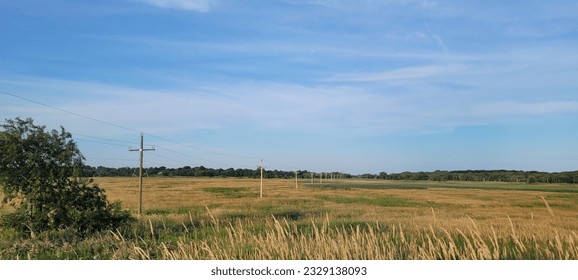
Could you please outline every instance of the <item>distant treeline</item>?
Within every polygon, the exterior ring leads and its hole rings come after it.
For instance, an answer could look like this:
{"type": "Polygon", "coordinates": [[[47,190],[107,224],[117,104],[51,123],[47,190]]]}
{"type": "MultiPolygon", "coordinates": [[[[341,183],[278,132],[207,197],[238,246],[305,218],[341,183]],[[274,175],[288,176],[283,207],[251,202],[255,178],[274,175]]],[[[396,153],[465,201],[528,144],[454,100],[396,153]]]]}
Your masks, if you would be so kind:
{"type": "Polygon", "coordinates": [[[390,180],[420,180],[443,181],[484,181],[507,182],[542,183],[570,183],[574,184],[578,182],[578,171],[564,172],[555,172],[551,173],[547,172],[531,171],[501,170],[474,170],[452,171],[438,171],[431,172],[406,172],[390,174],[383,172],[379,174],[376,178],[390,180]]]}
{"type": "MultiPolygon", "coordinates": [[[[218,168],[218,169],[203,167],[205,166],[193,167],[188,166],[177,168],[169,168],[162,166],[160,167],[150,167],[143,170],[145,176],[153,177],[166,176],[173,177],[177,176],[186,177],[227,177],[250,178],[256,178],[260,177],[260,169],[238,169],[230,168],[226,169],[218,168]]],[[[125,177],[138,176],[139,169],[129,167],[113,168],[100,166],[96,167],[86,166],[83,171],[86,176],[93,177],[125,177]]],[[[264,178],[295,178],[295,171],[264,170],[264,178]]],[[[297,173],[298,177],[302,179],[311,177],[312,172],[305,170],[299,170],[297,173]]],[[[342,178],[352,178],[349,174],[340,173],[342,178]]],[[[330,173],[325,173],[325,176],[331,176],[330,173]]],[[[333,173],[336,179],[338,173],[333,173]]]]}
{"type": "MultiPolygon", "coordinates": [[[[474,170],[452,171],[414,172],[390,173],[382,172],[378,174],[369,174],[354,175],[338,172],[326,172],[322,173],[303,170],[297,170],[297,176],[301,179],[309,179],[313,176],[317,181],[322,175],[324,180],[331,180],[357,178],[381,180],[420,180],[443,181],[484,181],[507,182],[540,183],[578,183],[578,171],[564,172],[551,172],[504,170],[474,170]]],[[[152,177],[168,176],[169,177],[223,177],[256,178],[260,177],[260,173],[259,169],[236,169],[232,168],[224,169],[220,168],[216,169],[202,166],[196,167],[187,166],[178,168],[169,168],[163,166],[159,167],[149,167],[144,170],[145,176],[152,177]]],[[[98,167],[86,166],[83,171],[83,175],[91,177],[125,177],[138,176],[139,169],[129,167],[113,168],[100,166],[98,167]]],[[[295,178],[295,171],[264,170],[264,178],[279,178],[284,179],[295,178]]]]}

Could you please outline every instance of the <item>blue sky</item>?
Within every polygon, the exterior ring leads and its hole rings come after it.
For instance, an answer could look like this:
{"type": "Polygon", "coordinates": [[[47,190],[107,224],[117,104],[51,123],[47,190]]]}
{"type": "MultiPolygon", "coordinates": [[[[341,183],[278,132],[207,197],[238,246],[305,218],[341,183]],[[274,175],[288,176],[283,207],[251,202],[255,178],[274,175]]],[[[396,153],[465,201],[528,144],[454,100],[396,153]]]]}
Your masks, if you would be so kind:
{"type": "Polygon", "coordinates": [[[98,122],[0,93],[0,118],[29,117],[52,128],[62,125],[74,135],[89,165],[138,166],[138,155],[126,150],[138,144],[140,130],[145,132],[146,145],[157,145],[157,151],[145,155],[145,165],[255,168],[262,157],[269,169],[327,171],[362,173],[472,169],[504,169],[557,171],[578,170],[578,1],[504,1],[316,0],[245,1],[241,0],[117,0],[113,1],[25,0],[0,2],[0,91],[102,121],[98,122]]]}

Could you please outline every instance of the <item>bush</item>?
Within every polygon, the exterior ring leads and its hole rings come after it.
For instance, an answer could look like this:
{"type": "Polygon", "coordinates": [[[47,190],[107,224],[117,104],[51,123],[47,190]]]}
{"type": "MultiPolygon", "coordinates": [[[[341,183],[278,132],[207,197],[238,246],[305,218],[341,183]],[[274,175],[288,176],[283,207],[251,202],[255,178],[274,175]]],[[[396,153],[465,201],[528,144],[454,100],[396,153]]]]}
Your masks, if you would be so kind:
{"type": "Polygon", "coordinates": [[[5,131],[0,131],[0,182],[4,196],[3,203],[8,203],[15,207],[15,211],[4,215],[1,221],[3,225],[33,236],[38,233],[50,230],[70,229],[81,235],[118,227],[133,220],[129,213],[122,210],[119,203],[108,203],[104,190],[100,189],[92,180],[80,176],[84,159],[70,135],[62,127],[60,132],[55,130],[46,133],[44,126],[36,126],[31,119],[23,120],[18,118],[14,120],[7,120],[3,127],[5,131]]]}

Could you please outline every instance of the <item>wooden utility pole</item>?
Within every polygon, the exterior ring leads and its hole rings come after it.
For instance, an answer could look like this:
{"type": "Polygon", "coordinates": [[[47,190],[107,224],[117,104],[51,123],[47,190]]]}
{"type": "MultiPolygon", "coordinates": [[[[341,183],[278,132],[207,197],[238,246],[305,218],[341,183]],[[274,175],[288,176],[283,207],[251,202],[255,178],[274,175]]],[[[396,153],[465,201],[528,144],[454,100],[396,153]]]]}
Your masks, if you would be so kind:
{"type": "Polygon", "coordinates": [[[298,174],[296,170],[295,173],[295,188],[298,189],[298,174]]]}
{"type": "Polygon", "coordinates": [[[261,158],[260,169],[260,198],[264,197],[263,196],[263,168],[264,168],[263,164],[263,160],[261,158]]]}
{"type": "Polygon", "coordinates": [[[140,159],[139,180],[139,205],[138,214],[141,215],[142,213],[142,200],[143,180],[143,152],[146,151],[153,151],[155,150],[154,146],[150,149],[144,149],[144,135],[142,132],[141,135],[140,149],[134,149],[130,148],[129,151],[139,151],[140,153],[140,159]]]}

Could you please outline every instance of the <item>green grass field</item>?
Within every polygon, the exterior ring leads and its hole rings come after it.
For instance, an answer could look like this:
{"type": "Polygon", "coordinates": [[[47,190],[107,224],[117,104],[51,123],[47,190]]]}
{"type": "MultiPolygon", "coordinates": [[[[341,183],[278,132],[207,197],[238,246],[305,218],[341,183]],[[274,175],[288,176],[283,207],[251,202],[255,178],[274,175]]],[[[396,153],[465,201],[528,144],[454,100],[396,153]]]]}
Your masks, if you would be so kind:
{"type": "MultiPolygon", "coordinates": [[[[295,180],[265,180],[263,199],[259,197],[259,181],[251,179],[215,178],[145,178],[143,214],[133,226],[79,240],[66,231],[47,233],[34,239],[25,239],[8,230],[1,230],[0,258],[7,259],[362,259],[578,259],[578,185],[476,182],[382,181],[327,181],[321,184],[302,180],[296,189],[295,180]]],[[[136,213],[138,206],[138,180],[134,178],[96,178],[97,182],[106,190],[109,200],[122,202],[124,208],[136,213]]],[[[1,211],[11,211],[6,205],[1,211]]]]}

